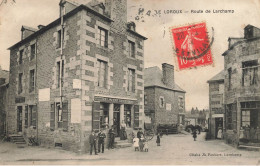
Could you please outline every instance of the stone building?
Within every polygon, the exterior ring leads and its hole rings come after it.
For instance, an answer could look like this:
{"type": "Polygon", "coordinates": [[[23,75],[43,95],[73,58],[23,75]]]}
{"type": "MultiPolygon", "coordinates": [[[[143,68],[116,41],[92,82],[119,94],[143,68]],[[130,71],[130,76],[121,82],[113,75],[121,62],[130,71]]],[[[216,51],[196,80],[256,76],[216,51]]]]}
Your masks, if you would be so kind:
{"type": "Polygon", "coordinates": [[[7,104],[7,98],[9,86],[9,72],[5,70],[2,70],[0,65],[0,138],[2,138],[5,134],[6,136],[6,122],[7,104]]]}
{"type": "Polygon", "coordinates": [[[94,0],[87,4],[85,0],[77,1],[62,0],[60,3],[60,17],[46,26],[40,25],[35,29],[24,26],[22,28],[22,40],[10,47],[10,89],[8,110],[9,112],[7,118],[9,122],[8,131],[11,134],[20,134],[27,140],[28,137],[35,137],[40,145],[51,147],[58,146],[72,151],[84,153],[88,147],[88,136],[92,130],[97,131],[101,128],[107,129],[113,125],[118,129],[122,120],[126,121],[128,129],[132,129],[136,127],[143,127],[144,105],[143,99],[144,93],[144,83],[143,79],[144,69],[144,42],[147,38],[136,32],[134,22],[127,22],[127,0],[106,0],[104,4],[94,0]]]}
{"type": "Polygon", "coordinates": [[[228,38],[229,44],[228,50],[223,53],[224,59],[224,93],[225,115],[225,132],[224,136],[227,143],[233,143],[234,145],[241,144],[247,142],[260,142],[260,74],[259,70],[260,56],[260,29],[251,25],[247,25],[244,29],[244,37],[240,38],[228,38]]]}
{"type": "Polygon", "coordinates": [[[158,126],[158,124],[184,124],[185,102],[185,91],[178,86],[175,82],[174,77],[174,66],[163,62],[161,71],[158,66],[147,68],[145,68],[144,73],[144,83],[145,83],[144,87],[145,91],[144,98],[144,104],[145,112],[146,116],[150,117],[151,121],[154,126],[158,126]]]}
{"type": "Polygon", "coordinates": [[[210,110],[209,117],[209,127],[210,137],[213,139],[217,138],[217,134],[219,129],[221,128],[223,130],[225,125],[224,124],[224,102],[223,104],[224,98],[223,99],[224,93],[224,70],[223,70],[209,80],[207,81],[209,85],[209,112],[210,110]]]}

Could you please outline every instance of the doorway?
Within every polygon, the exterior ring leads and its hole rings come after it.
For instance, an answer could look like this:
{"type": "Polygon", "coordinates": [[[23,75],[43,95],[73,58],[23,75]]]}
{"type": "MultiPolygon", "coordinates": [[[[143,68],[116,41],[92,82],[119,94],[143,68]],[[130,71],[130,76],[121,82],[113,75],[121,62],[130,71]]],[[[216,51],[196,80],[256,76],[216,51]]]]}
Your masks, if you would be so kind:
{"type": "Polygon", "coordinates": [[[22,106],[18,106],[17,109],[17,132],[22,132],[22,106]]]}
{"type": "Polygon", "coordinates": [[[223,118],[221,117],[219,118],[215,118],[215,138],[217,138],[217,136],[219,128],[221,128],[223,132],[223,118]]]}
{"type": "Polygon", "coordinates": [[[118,104],[114,104],[114,108],[113,119],[113,123],[116,137],[119,137],[120,127],[120,105],[118,104]]]}

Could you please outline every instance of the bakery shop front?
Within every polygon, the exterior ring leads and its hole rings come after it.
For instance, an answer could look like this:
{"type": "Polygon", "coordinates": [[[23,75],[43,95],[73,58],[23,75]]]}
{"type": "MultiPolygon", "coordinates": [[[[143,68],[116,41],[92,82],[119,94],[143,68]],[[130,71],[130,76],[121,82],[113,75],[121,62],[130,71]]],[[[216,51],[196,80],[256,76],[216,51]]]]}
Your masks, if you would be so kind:
{"type": "Polygon", "coordinates": [[[124,123],[125,123],[127,128],[130,129],[138,128],[140,124],[139,123],[139,107],[137,99],[125,98],[108,97],[100,96],[95,96],[94,98],[92,114],[92,130],[97,131],[98,131],[102,128],[103,129],[107,129],[113,126],[115,130],[116,136],[119,136],[120,126],[124,123]]]}

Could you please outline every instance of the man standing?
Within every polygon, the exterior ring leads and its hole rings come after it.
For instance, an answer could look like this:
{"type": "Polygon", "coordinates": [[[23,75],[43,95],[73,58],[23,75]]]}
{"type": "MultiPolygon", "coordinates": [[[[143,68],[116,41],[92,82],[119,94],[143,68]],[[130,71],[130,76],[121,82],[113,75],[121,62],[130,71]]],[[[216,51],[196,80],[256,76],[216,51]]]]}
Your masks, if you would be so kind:
{"type": "Polygon", "coordinates": [[[92,152],[94,146],[95,155],[97,155],[96,147],[96,143],[97,137],[94,131],[93,130],[90,136],[89,136],[90,150],[90,155],[92,155],[92,152]]]}
{"type": "Polygon", "coordinates": [[[115,134],[113,126],[112,125],[109,131],[109,144],[108,149],[112,148],[113,149],[114,148],[114,144],[115,134]]]}
{"type": "Polygon", "coordinates": [[[106,137],[106,136],[102,129],[101,129],[99,134],[98,135],[98,153],[100,153],[100,149],[102,145],[102,153],[104,153],[104,140],[106,137]]]}

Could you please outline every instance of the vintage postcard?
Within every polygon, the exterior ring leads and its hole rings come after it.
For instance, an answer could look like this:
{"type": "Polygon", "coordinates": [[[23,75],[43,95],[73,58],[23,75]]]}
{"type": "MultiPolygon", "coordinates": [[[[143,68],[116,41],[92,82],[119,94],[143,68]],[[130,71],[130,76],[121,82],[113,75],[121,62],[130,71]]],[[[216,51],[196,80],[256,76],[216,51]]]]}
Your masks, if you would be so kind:
{"type": "Polygon", "coordinates": [[[210,0],[0,0],[0,165],[59,165],[63,164],[100,165],[260,165],[260,8],[260,0],[230,0],[226,1],[210,0]]]}

